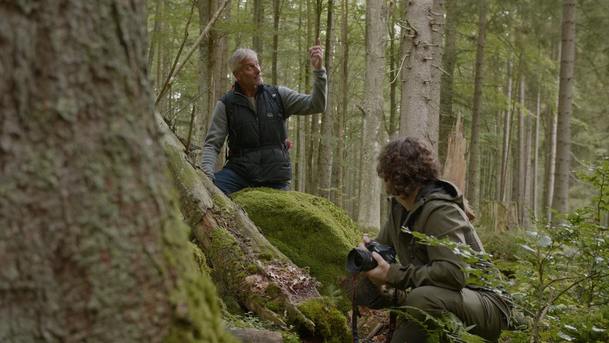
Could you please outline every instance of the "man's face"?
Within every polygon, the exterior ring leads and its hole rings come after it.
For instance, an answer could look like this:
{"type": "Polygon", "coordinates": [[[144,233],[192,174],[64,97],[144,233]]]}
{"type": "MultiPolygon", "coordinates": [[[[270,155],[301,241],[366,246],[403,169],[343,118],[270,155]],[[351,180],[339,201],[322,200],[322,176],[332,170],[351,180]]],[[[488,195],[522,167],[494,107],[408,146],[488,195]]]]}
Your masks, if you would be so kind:
{"type": "Polygon", "coordinates": [[[241,68],[234,74],[240,86],[246,89],[252,89],[262,84],[261,69],[257,59],[255,58],[245,58],[241,63],[241,68]]]}

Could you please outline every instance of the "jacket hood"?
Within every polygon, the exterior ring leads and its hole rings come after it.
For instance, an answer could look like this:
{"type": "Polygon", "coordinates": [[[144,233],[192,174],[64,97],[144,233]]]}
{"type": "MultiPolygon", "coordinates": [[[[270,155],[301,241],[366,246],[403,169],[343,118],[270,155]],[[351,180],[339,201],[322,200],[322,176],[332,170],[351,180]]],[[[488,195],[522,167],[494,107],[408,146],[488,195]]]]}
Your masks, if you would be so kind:
{"type": "Polygon", "coordinates": [[[422,187],[417,195],[415,203],[406,220],[407,223],[410,222],[423,206],[426,203],[433,200],[442,200],[452,202],[458,205],[463,210],[465,210],[463,199],[463,195],[455,185],[448,181],[438,179],[422,187]]]}

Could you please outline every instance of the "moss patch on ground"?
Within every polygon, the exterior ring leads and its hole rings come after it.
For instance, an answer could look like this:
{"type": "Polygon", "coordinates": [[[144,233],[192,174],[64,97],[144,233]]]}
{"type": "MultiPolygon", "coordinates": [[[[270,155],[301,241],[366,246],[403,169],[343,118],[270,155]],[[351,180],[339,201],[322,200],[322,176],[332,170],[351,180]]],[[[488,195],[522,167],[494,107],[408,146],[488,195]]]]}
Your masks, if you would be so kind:
{"type": "Polygon", "coordinates": [[[315,324],[315,335],[323,339],[324,342],[331,343],[345,343],[352,342],[352,337],[347,319],[341,312],[337,310],[335,306],[325,298],[319,298],[310,300],[298,306],[303,314],[312,320],[315,324]]]}
{"type": "Polygon", "coordinates": [[[280,191],[266,188],[254,188],[244,190],[235,194],[233,200],[244,208],[248,215],[261,230],[267,239],[297,265],[301,267],[308,267],[312,275],[316,277],[322,284],[322,292],[328,294],[337,288],[340,280],[346,276],[345,267],[346,257],[349,251],[361,241],[361,233],[355,224],[345,212],[326,199],[304,193],[280,191]]]}

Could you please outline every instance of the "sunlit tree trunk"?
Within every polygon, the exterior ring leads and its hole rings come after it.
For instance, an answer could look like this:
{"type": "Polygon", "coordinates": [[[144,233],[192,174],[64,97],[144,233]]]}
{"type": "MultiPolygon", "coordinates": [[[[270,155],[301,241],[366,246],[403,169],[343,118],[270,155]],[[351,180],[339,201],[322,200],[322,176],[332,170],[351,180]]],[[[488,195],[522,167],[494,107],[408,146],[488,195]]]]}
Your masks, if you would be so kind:
{"type": "Polygon", "coordinates": [[[572,109],[574,75],[575,53],[575,16],[576,0],[563,0],[562,34],[561,57],[558,109],[557,126],[557,141],[556,158],[555,185],[552,204],[552,208],[559,213],[566,213],[569,209],[568,201],[569,199],[569,186],[571,143],[571,135],[570,124],[572,109]]]}
{"type": "Polygon", "coordinates": [[[358,224],[363,227],[380,229],[380,210],[379,201],[381,189],[381,182],[376,173],[376,160],[380,151],[379,132],[383,116],[383,96],[384,68],[387,12],[385,2],[376,0],[367,0],[366,5],[366,61],[364,101],[363,106],[365,114],[363,129],[362,156],[361,162],[360,193],[358,211],[358,224]]]}
{"type": "Polygon", "coordinates": [[[502,148],[501,161],[500,186],[499,187],[499,201],[506,202],[508,199],[508,174],[510,150],[511,133],[512,93],[512,65],[511,60],[508,60],[507,67],[507,76],[506,97],[507,99],[505,112],[504,112],[502,148]]]}

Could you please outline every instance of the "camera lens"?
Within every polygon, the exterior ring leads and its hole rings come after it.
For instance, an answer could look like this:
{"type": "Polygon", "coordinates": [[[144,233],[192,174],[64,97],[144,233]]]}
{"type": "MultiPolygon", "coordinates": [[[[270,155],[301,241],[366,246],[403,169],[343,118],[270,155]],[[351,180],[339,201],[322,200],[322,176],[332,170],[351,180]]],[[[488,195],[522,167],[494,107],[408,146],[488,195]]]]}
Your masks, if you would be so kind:
{"type": "Polygon", "coordinates": [[[347,259],[347,263],[346,268],[348,272],[352,273],[371,270],[376,267],[377,263],[371,256],[370,252],[364,250],[358,249],[352,249],[349,253],[347,259]]]}

